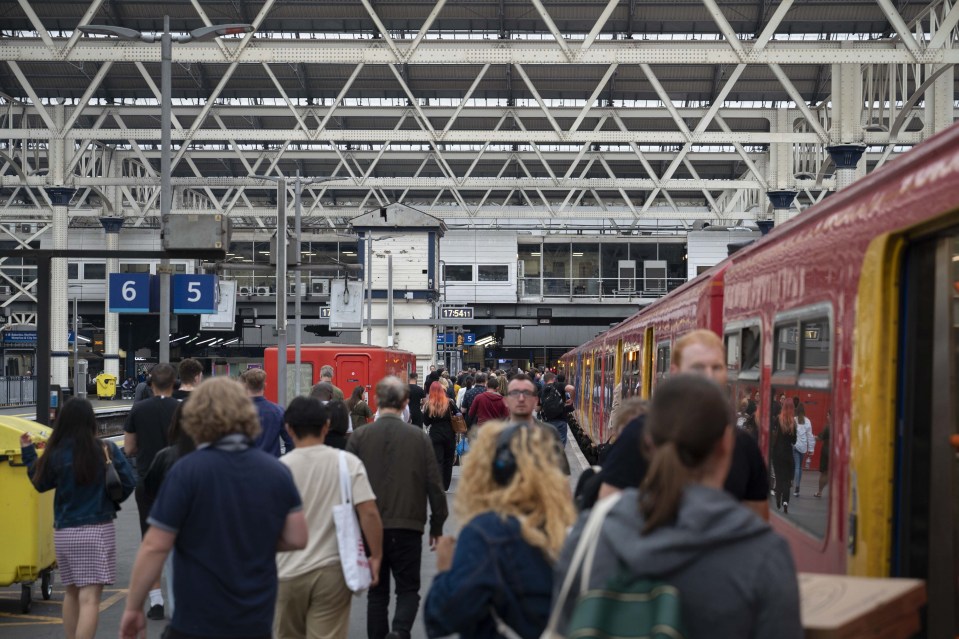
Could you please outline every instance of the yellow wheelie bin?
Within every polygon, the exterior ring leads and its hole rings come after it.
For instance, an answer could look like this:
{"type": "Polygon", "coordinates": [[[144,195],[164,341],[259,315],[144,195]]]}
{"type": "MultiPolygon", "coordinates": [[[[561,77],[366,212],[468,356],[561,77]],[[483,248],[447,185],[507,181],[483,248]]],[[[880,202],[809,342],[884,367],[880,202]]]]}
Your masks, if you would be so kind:
{"type": "Polygon", "coordinates": [[[25,614],[29,612],[32,600],[32,585],[37,580],[41,580],[41,596],[46,600],[52,596],[52,572],[55,566],[53,490],[41,494],[36,491],[29,478],[21,457],[20,437],[23,432],[29,433],[40,455],[47,440],[52,433],[52,429],[32,421],[10,416],[0,416],[0,586],[8,586],[17,583],[21,584],[20,611],[25,614]]]}
{"type": "Polygon", "coordinates": [[[105,372],[97,375],[96,380],[98,398],[103,399],[114,399],[116,394],[116,388],[117,376],[105,372]]]}

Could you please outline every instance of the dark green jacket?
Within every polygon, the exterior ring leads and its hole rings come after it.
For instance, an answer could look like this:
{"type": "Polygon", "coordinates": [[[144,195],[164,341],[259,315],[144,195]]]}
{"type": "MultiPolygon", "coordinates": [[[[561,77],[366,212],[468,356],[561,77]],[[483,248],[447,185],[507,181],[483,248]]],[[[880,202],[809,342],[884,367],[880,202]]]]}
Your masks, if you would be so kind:
{"type": "Polygon", "coordinates": [[[408,529],[422,532],[427,520],[427,501],[431,511],[429,533],[432,537],[442,535],[443,525],[448,515],[448,508],[432,444],[427,434],[419,428],[406,423],[399,416],[382,414],[379,419],[353,432],[349,439],[346,450],[358,456],[364,462],[382,520],[384,529],[408,529]]]}

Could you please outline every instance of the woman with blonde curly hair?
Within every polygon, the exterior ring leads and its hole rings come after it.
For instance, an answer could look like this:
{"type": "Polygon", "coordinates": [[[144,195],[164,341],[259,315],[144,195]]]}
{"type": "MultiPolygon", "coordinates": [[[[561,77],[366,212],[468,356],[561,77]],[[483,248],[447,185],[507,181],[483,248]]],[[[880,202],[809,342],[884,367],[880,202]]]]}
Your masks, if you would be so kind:
{"type": "Polygon", "coordinates": [[[458,540],[442,537],[437,548],[437,574],[428,593],[425,609],[425,622],[430,638],[459,633],[463,638],[508,635],[507,627],[523,638],[538,638],[547,624],[552,590],[552,566],[560,553],[568,528],[576,518],[567,478],[560,469],[555,434],[546,426],[489,421],[480,429],[466,458],[454,509],[463,526],[458,540]]]}

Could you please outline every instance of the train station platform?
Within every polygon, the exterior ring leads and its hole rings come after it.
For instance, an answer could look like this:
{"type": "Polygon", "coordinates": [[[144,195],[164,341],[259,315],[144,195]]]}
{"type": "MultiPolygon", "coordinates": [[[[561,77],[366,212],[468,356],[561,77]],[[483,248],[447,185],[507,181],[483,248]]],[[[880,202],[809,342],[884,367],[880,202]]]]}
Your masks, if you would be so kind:
{"type": "MultiPolygon", "coordinates": [[[[88,398],[97,413],[127,411],[132,407],[132,400],[105,400],[92,398],[88,398]]],[[[31,420],[36,419],[36,409],[35,405],[22,405],[20,406],[9,406],[0,408],[0,415],[18,417],[31,420]]]]}
{"type": "MultiPolygon", "coordinates": [[[[135,501],[131,496],[123,505],[117,520],[117,583],[104,589],[100,607],[100,617],[96,639],[117,639],[131,572],[140,541],[138,515],[135,501]]],[[[4,639],[61,639],[63,635],[61,616],[63,589],[55,578],[53,597],[48,601],[43,601],[39,594],[39,584],[35,585],[31,614],[23,615],[18,612],[20,585],[0,589],[0,636],[4,639]]],[[[428,537],[424,536],[424,545],[421,573],[421,609],[413,628],[412,639],[425,639],[422,608],[426,595],[436,573],[435,556],[428,548],[428,537]]],[[[350,618],[350,639],[366,639],[366,595],[354,597],[350,618]]],[[[566,451],[571,470],[570,483],[572,490],[587,464],[575,443],[571,435],[566,451]]],[[[459,528],[452,509],[458,486],[461,468],[457,465],[453,471],[453,482],[447,499],[451,515],[444,526],[444,534],[457,536],[459,528]]],[[[159,639],[168,621],[151,621],[147,620],[147,639],[159,639]]],[[[21,414],[28,411],[21,407],[21,414]]]]}

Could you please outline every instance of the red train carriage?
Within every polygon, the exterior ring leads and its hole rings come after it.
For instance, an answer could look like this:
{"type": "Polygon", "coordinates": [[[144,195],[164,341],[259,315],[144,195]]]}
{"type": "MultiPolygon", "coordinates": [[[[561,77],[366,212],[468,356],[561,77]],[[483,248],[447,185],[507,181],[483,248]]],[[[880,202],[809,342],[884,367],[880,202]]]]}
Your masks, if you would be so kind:
{"type": "Polygon", "coordinates": [[[605,441],[614,394],[621,393],[624,398],[634,396],[648,397],[656,379],[668,373],[672,339],[699,326],[706,326],[719,332],[721,328],[723,269],[714,269],[690,282],[648,307],[641,313],[623,322],[591,341],[564,355],[560,362],[576,389],[577,406],[583,425],[595,441],[605,441]]]}
{"type": "MultiPolygon", "coordinates": [[[[369,403],[372,409],[376,410],[374,386],[382,378],[389,375],[395,375],[405,382],[411,372],[415,371],[416,363],[415,354],[405,351],[374,346],[334,344],[301,346],[301,374],[305,393],[319,380],[321,367],[329,364],[334,370],[334,383],[347,397],[358,384],[369,390],[369,403]]],[[[271,347],[264,350],[264,366],[267,377],[265,396],[272,401],[277,402],[277,347],[271,347]]],[[[288,400],[296,395],[292,385],[295,357],[294,347],[287,347],[287,388],[288,400]]]]}
{"type": "Polygon", "coordinates": [[[656,379],[668,373],[670,349],[676,338],[694,327],[710,328],[725,338],[732,399],[756,399],[761,446],[768,458],[771,402],[802,403],[817,439],[816,451],[803,466],[799,499],[790,499],[789,515],[772,511],[772,525],[789,540],[799,569],[859,575],[916,577],[927,580],[929,601],[926,624],[927,636],[958,636],[959,599],[959,471],[954,443],[959,443],[959,262],[959,128],[953,128],[775,230],[768,237],[740,251],[715,268],[562,358],[580,392],[579,415],[594,437],[603,434],[608,413],[591,405],[597,383],[622,385],[626,394],[648,395],[656,379]],[[612,378],[595,379],[597,367],[612,378]]]}

